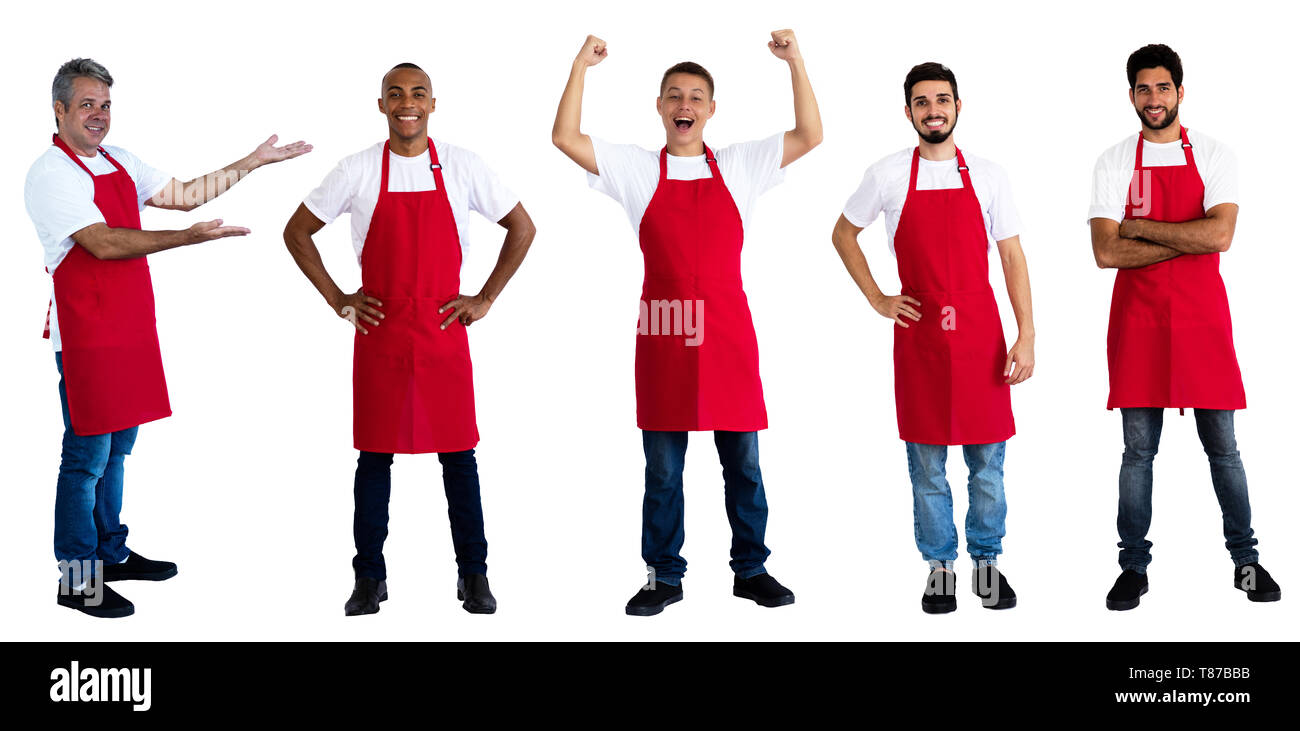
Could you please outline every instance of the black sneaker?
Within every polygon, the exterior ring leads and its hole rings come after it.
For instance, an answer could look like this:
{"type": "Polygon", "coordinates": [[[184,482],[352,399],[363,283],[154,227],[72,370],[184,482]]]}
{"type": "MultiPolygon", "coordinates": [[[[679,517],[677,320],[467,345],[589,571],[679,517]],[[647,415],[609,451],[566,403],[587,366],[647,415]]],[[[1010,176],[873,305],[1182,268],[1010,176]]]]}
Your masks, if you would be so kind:
{"type": "Polygon", "coordinates": [[[1266,602],[1279,601],[1281,597],[1281,591],[1279,586],[1265,569],[1257,561],[1235,568],[1234,573],[1234,586],[1238,589],[1245,591],[1249,600],[1255,602],[1266,602]]]}
{"type": "Polygon", "coordinates": [[[955,582],[955,575],[952,571],[939,568],[932,568],[927,580],[927,586],[921,602],[923,611],[930,614],[937,614],[948,613],[956,610],[957,606],[955,582]]]}
{"type": "Polygon", "coordinates": [[[175,576],[178,572],[176,564],[170,562],[150,560],[132,551],[125,562],[119,564],[103,565],[103,578],[105,582],[129,580],[162,581],[175,576]]]}
{"type": "Polygon", "coordinates": [[[972,574],[972,591],[979,597],[984,608],[999,610],[1012,608],[1016,606],[1017,602],[1016,594],[996,565],[986,565],[976,569],[972,574]]]}
{"type": "Polygon", "coordinates": [[[60,583],[57,599],[59,605],[75,609],[93,617],[102,618],[121,618],[134,614],[134,605],[106,584],[101,582],[96,593],[71,589],[60,583]]]}
{"type": "Polygon", "coordinates": [[[355,577],[354,588],[349,598],[345,603],[345,616],[357,616],[377,613],[380,609],[379,603],[389,599],[385,580],[381,580],[370,577],[355,577]]]}
{"type": "Polygon", "coordinates": [[[795,595],[766,572],[746,579],[735,577],[733,584],[733,596],[749,599],[764,607],[778,607],[795,603],[795,595]]]}
{"type": "Polygon", "coordinates": [[[642,587],[627,603],[625,608],[626,614],[637,616],[649,616],[656,615],[662,612],[666,606],[682,600],[683,592],[681,586],[673,586],[656,580],[653,588],[642,587]]]}
{"type": "Polygon", "coordinates": [[[1122,611],[1136,608],[1140,602],[1140,597],[1148,592],[1148,580],[1145,573],[1139,573],[1130,569],[1125,569],[1117,579],[1106,598],[1106,606],[1108,610],[1122,611]]]}

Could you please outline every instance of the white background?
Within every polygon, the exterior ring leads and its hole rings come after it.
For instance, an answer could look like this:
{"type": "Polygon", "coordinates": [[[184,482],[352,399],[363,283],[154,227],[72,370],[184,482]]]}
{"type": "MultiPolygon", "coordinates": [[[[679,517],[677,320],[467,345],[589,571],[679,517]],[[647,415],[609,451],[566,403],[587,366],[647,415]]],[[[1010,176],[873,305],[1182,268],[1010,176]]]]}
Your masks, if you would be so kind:
{"type": "MultiPolygon", "coordinates": [[[[762,3],[696,3],[689,7],[615,3],[247,3],[110,6],[76,3],[11,7],[1,41],[7,106],[0,212],[10,233],[0,248],[0,285],[10,305],[2,327],[5,587],[0,622],[3,639],[1132,639],[1245,641],[1298,638],[1294,371],[1295,191],[1293,33],[1269,7],[1194,3],[1049,5],[762,3]],[[436,457],[397,459],[388,560],[391,598],[373,618],[343,618],[352,579],[351,329],[320,300],[284,249],[280,232],[295,207],[339,159],[387,135],[375,102],[382,73],[401,60],[429,69],[438,101],[431,134],[477,151],[521,197],[540,230],[528,259],[488,317],[471,329],[482,437],[479,454],[497,616],[468,616],[454,599],[455,569],[436,457]],[[572,59],[589,31],[609,41],[609,59],[588,74],[585,131],[657,149],[664,135],[653,105],[661,70],[684,58],[702,62],[717,77],[717,113],[706,130],[711,145],[763,137],[793,125],[788,68],[765,48],[771,29],[795,28],[825,120],[825,144],[789,168],[785,183],[762,198],[747,236],[743,272],[758,332],[771,429],[761,434],[762,466],[771,508],[768,569],[799,596],[795,606],[770,611],[732,597],[721,476],[709,434],[694,435],[687,463],[686,601],[651,619],[625,617],[622,605],[645,578],[638,546],[643,458],[634,419],[633,349],[642,261],[620,207],[587,188],[582,171],[551,146],[548,132],[572,59]],[[956,70],[964,105],[957,143],[1007,168],[1022,212],[1038,332],[1036,377],[1013,391],[1019,433],[1007,447],[1008,531],[1002,565],[1021,599],[1014,611],[985,612],[969,592],[968,561],[960,562],[959,612],[940,618],[920,612],[926,569],[913,544],[911,494],[894,417],[890,324],[870,310],[837,259],[828,234],[868,163],[916,141],[903,115],[900,82],[913,63],[938,59],[956,70]],[[74,56],[95,57],[115,75],[112,142],[183,179],[239,159],[272,132],[316,145],[309,156],[258,171],[225,196],[192,214],[146,210],[145,228],[178,228],[219,216],[253,235],[151,256],[174,418],[143,426],[127,469],[125,511],[133,549],[181,565],[173,581],[118,585],[138,608],[129,620],[102,622],[56,606],[51,521],[62,428],[50,345],[39,337],[49,289],[36,236],[22,206],[23,176],[52,133],[49,86],[58,64],[74,56]],[[1241,161],[1241,213],[1233,249],[1222,258],[1250,408],[1237,419],[1263,561],[1288,591],[1283,603],[1251,606],[1231,585],[1219,514],[1192,417],[1169,412],[1156,472],[1152,591],[1134,612],[1108,613],[1102,600],[1116,575],[1115,487],[1122,448],[1119,413],[1106,411],[1105,331],[1113,273],[1094,267],[1085,218],[1096,155],[1139,127],[1126,95],[1126,55],[1147,42],[1168,42],[1184,58],[1183,122],[1233,145],[1241,161]]],[[[496,259],[502,230],[478,219],[463,273],[464,290],[475,292],[496,259]]],[[[338,223],[316,237],[331,271],[345,289],[360,282],[346,226],[338,223]]],[[[883,288],[896,292],[895,271],[879,221],[861,237],[883,288]]],[[[965,511],[965,467],[956,449],[948,457],[960,525],[965,511]]],[[[1015,328],[996,260],[992,267],[1010,343],[1015,328]]]]}

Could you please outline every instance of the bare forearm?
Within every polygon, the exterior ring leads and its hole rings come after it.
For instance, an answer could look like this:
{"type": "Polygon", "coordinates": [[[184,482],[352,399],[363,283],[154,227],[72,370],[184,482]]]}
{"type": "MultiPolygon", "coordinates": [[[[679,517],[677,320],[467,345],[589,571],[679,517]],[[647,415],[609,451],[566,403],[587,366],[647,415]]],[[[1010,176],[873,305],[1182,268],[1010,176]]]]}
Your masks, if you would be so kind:
{"type": "Polygon", "coordinates": [[[285,228],[284,239],[287,247],[299,268],[332,308],[344,296],[344,292],[339,288],[326,269],[311,234],[301,229],[285,228]]]}
{"type": "Polygon", "coordinates": [[[1207,217],[1179,223],[1164,222],[1147,219],[1128,219],[1121,224],[1121,234],[1126,237],[1143,240],[1179,251],[1186,254],[1205,254],[1226,251],[1231,240],[1231,232],[1224,221],[1207,217]]]}
{"type": "Polygon", "coordinates": [[[478,294],[489,302],[497,302],[497,298],[524,262],[524,256],[528,255],[528,248],[533,245],[533,238],[538,234],[531,221],[525,221],[511,227],[506,233],[506,240],[500,246],[500,253],[497,257],[497,263],[478,294]]]}
{"type": "Polygon", "coordinates": [[[201,177],[185,182],[173,180],[150,200],[150,204],[161,209],[190,211],[220,196],[254,170],[264,164],[250,154],[226,166],[201,177]]]}
{"type": "Polygon", "coordinates": [[[586,72],[589,65],[582,60],[576,59],[571,69],[571,73],[561,98],[553,128],[553,144],[573,160],[589,172],[598,174],[592,142],[581,130],[581,116],[586,72]]]}
{"type": "Polygon", "coordinates": [[[1017,245],[1014,249],[1002,254],[1002,262],[1008,294],[1017,323],[1019,336],[1023,338],[1036,336],[1033,320],[1032,301],[1027,261],[1021,248],[1017,245]]]}
{"type": "Polygon", "coordinates": [[[162,251],[192,244],[199,243],[190,230],[174,230],[152,231],[110,227],[104,224],[96,224],[74,234],[72,238],[98,259],[111,260],[141,257],[162,251]]]}
{"type": "Polygon", "coordinates": [[[869,266],[852,230],[838,224],[832,235],[832,241],[847,271],[869,302],[875,304],[883,295],[870,271],[869,266]]]}

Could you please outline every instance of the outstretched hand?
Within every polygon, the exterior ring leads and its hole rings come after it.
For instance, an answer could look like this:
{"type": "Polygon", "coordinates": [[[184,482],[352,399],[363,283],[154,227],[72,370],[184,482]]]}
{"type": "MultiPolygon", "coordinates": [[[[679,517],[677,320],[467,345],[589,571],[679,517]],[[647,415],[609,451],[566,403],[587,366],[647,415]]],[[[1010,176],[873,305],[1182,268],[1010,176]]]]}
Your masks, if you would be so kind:
{"type": "Polygon", "coordinates": [[[278,139],[278,135],[273,134],[255,149],[251,155],[258,165],[265,165],[295,158],[311,151],[313,147],[301,140],[278,147],[274,146],[278,139]]]}

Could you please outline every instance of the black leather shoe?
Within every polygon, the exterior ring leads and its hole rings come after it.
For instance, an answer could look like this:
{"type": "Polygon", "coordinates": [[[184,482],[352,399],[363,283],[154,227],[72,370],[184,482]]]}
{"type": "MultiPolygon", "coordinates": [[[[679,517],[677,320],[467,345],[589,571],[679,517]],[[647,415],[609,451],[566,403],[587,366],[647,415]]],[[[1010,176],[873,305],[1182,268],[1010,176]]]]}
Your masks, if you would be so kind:
{"type": "Polygon", "coordinates": [[[1266,602],[1279,601],[1281,597],[1281,591],[1279,586],[1258,562],[1255,562],[1238,567],[1234,571],[1234,586],[1238,589],[1245,591],[1249,600],[1255,602],[1266,602]]]}
{"type": "Polygon", "coordinates": [[[975,569],[972,573],[972,591],[979,597],[984,608],[993,609],[1006,609],[1015,607],[1017,603],[1016,594],[1000,571],[997,566],[988,565],[975,569]]]}
{"type": "Polygon", "coordinates": [[[487,575],[479,574],[472,574],[467,576],[458,578],[457,585],[457,599],[463,602],[462,607],[468,612],[474,614],[492,614],[496,611],[497,605],[496,601],[490,590],[487,575]]]}
{"type": "Polygon", "coordinates": [[[134,614],[134,605],[106,584],[101,582],[94,593],[71,589],[60,583],[57,599],[59,605],[68,607],[98,618],[121,618],[134,614]]]}
{"type": "Polygon", "coordinates": [[[376,613],[380,610],[379,603],[386,600],[388,596],[385,580],[379,580],[369,577],[358,577],[355,581],[353,592],[345,604],[345,616],[356,616],[376,613]]]}
{"type": "Polygon", "coordinates": [[[921,601],[922,608],[925,613],[932,614],[950,613],[957,609],[956,588],[956,577],[954,571],[937,568],[932,568],[927,579],[927,585],[921,601]]]}
{"type": "Polygon", "coordinates": [[[150,560],[132,551],[125,562],[119,564],[103,565],[103,578],[105,582],[128,580],[161,581],[176,576],[178,572],[176,563],[150,560]]]}
{"type": "Polygon", "coordinates": [[[1106,598],[1106,607],[1111,610],[1120,611],[1129,610],[1138,606],[1140,602],[1140,597],[1148,592],[1148,580],[1145,573],[1140,573],[1126,568],[1118,578],[1106,598]]]}
{"type": "Polygon", "coordinates": [[[733,596],[749,599],[764,607],[778,607],[795,603],[795,596],[791,591],[782,585],[769,574],[763,573],[747,579],[735,578],[733,584],[733,596]]]}
{"type": "Polygon", "coordinates": [[[627,603],[625,608],[626,614],[637,616],[650,616],[659,614],[667,606],[682,600],[683,592],[681,586],[673,586],[656,580],[653,588],[642,587],[627,603]]]}

